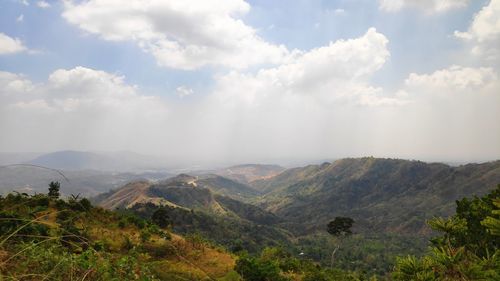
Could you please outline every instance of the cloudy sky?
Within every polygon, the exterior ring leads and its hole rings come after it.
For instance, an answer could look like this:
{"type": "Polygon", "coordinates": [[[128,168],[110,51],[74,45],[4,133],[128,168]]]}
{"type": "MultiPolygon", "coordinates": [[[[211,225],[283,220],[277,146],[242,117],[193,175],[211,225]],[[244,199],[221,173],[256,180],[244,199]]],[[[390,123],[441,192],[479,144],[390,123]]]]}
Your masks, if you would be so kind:
{"type": "Polygon", "coordinates": [[[192,161],[260,162],[364,156],[391,157],[447,161],[478,161],[500,159],[500,0],[208,0],[66,0],[62,1],[0,0],[0,152],[47,152],[66,149],[90,151],[128,151],[192,161]]]}

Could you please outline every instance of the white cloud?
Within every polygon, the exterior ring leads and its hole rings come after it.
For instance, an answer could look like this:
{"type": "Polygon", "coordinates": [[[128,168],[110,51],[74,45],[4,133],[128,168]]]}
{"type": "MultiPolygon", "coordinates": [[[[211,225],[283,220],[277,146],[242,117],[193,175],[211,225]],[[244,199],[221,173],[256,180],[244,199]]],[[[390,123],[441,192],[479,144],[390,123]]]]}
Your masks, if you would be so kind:
{"type": "Polygon", "coordinates": [[[180,86],[176,88],[177,95],[181,98],[183,98],[187,96],[192,95],[194,93],[193,89],[190,88],[186,86],[180,86]]]}
{"type": "Polygon", "coordinates": [[[60,146],[86,149],[90,146],[97,149],[105,149],[112,150],[117,147],[132,149],[138,149],[139,140],[143,145],[145,136],[154,136],[154,130],[161,128],[166,119],[168,112],[166,103],[157,97],[145,96],[138,93],[137,87],[125,83],[124,78],[105,72],[82,67],[77,67],[69,70],[60,69],[53,72],[45,83],[35,84],[20,75],[6,72],[0,72],[0,129],[10,134],[0,139],[0,147],[14,147],[18,149],[53,150],[60,146]]]}
{"type": "Polygon", "coordinates": [[[26,51],[27,49],[23,44],[18,38],[12,38],[7,35],[3,33],[0,33],[0,55],[17,53],[20,52],[26,51]]]}
{"type": "Polygon", "coordinates": [[[481,9],[481,11],[476,14],[467,32],[463,32],[455,31],[455,36],[464,40],[472,44],[472,54],[488,60],[499,60],[500,58],[500,0],[491,0],[489,4],[481,9]]]}
{"type": "Polygon", "coordinates": [[[234,71],[226,75],[217,78],[217,92],[221,99],[230,103],[237,101],[242,101],[248,104],[257,104],[268,98],[274,99],[278,96],[286,97],[295,96],[307,96],[321,102],[350,101],[354,103],[366,105],[397,104],[397,100],[383,96],[382,89],[369,85],[369,77],[382,67],[390,55],[387,46],[388,41],[385,36],[377,32],[374,28],[370,28],[361,38],[332,42],[327,46],[314,49],[307,52],[297,52],[294,58],[276,67],[261,70],[255,74],[247,74],[234,71]]]}
{"type": "Polygon", "coordinates": [[[444,95],[455,95],[461,93],[476,94],[484,89],[491,88],[490,86],[498,82],[498,74],[491,68],[487,68],[483,67],[479,68],[464,67],[455,65],[446,69],[438,70],[430,74],[421,74],[411,73],[405,81],[405,85],[410,88],[419,89],[419,91],[429,91],[432,93],[444,95]]]}
{"type": "MultiPolygon", "coordinates": [[[[387,37],[370,28],[366,33],[358,38],[333,42],[326,46],[302,52],[297,52],[285,63],[256,72],[233,71],[215,77],[215,84],[212,90],[182,102],[173,99],[167,103],[161,99],[138,94],[141,90],[124,82],[124,78],[105,72],[79,67],[68,70],[55,70],[44,83],[35,84],[18,75],[6,74],[5,82],[0,83],[0,119],[0,130],[7,136],[0,139],[0,147],[10,150],[46,150],[69,149],[104,150],[132,150],[144,153],[167,154],[174,159],[197,161],[255,161],[273,157],[291,157],[290,151],[295,151],[293,157],[324,157],[336,152],[348,153],[356,151],[352,140],[362,139],[361,135],[375,133],[377,117],[373,117],[371,112],[384,112],[398,107],[404,100],[386,95],[382,89],[370,83],[372,76],[382,67],[389,57],[387,37]],[[353,131],[353,126],[360,128],[353,131]]],[[[191,93],[191,88],[180,86],[178,93],[191,93]]]]}
{"type": "Polygon", "coordinates": [[[340,8],[336,9],[334,11],[335,14],[340,15],[344,14],[347,12],[343,9],[340,8]]]}
{"type": "Polygon", "coordinates": [[[251,6],[242,0],[208,0],[204,1],[186,0],[163,1],[157,0],[148,1],[132,0],[125,4],[121,1],[110,0],[106,1],[92,0],[78,3],[71,1],[66,1],[63,16],[67,21],[92,34],[96,34],[106,40],[121,41],[127,40],[136,42],[144,51],[152,54],[160,65],[167,67],[191,70],[208,65],[219,65],[235,68],[245,68],[252,65],[267,63],[278,63],[288,56],[288,51],[284,46],[280,46],[267,42],[257,35],[257,31],[243,22],[240,17],[248,12],[251,6]]]}
{"type": "Polygon", "coordinates": [[[51,6],[48,2],[44,1],[38,1],[37,4],[38,7],[44,9],[51,7],[51,6]]]}
{"type": "Polygon", "coordinates": [[[416,8],[421,9],[429,13],[438,12],[444,12],[452,9],[461,8],[465,7],[468,4],[469,0],[379,0],[379,9],[389,12],[396,12],[404,8],[416,8]]]}
{"type": "Polygon", "coordinates": [[[22,14],[20,15],[16,18],[16,22],[18,22],[19,23],[24,21],[24,15],[22,14]]]}
{"type": "Polygon", "coordinates": [[[445,159],[466,159],[480,161],[486,159],[494,159],[500,157],[500,132],[498,125],[500,118],[500,81],[498,73],[493,68],[475,67],[465,67],[456,65],[426,74],[410,74],[406,80],[404,88],[399,91],[399,95],[405,96],[413,101],[407,106],[404,111],[398,112],[392,125],[399,123],[398,134],[398,143],[394,147],[404,146],[405,141],[409,143],[408,149],[419,150],[421,154],[433,155],[434,160],[445,159]]]}

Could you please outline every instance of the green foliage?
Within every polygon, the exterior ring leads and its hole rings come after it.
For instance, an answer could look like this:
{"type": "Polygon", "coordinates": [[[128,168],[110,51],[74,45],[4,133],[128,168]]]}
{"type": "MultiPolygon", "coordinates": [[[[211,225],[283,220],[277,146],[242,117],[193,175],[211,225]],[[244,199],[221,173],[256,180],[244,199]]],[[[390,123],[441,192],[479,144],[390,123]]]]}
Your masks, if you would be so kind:
{"type": "Polygon", "coordinates": [[[197,233],[209,240],[233,250],[234,253],[245,249],[251,253],[257,253],[268,246],[276,246],[280,244],[284,244],[288,247],[293,247],[289,240],[287,233],[275,227],[264,225],[257,225],[251,222],[231,217],[221,217],[199,210],[189,210],[167,206],[160,207],[150,202],[145,204],[137,204],[128,210],[122,210],[119,212],[132,216],[138,216],[143,219],[150,219],[154,221],[153,217],[156,212],[161,212],[157,219],[168,217],[168,219],[173,231],[185,235],[197,233]]]}
{"type": "Polygon", "coordinates": [[[277,280],[281,281],[290,280],[313,281],[349,281],[376,280],[376,278],[369,279],[366,275],[355,272],[338,269],[329,269],[323,268],[318,264],[309,259],[305,259],[296,257],[292,254],[281,247],[268,247],[263,250],[259,256],[250,256],[245,253],[241,255],[236,264],[235,269],[245,280],[256,281],[272,281],[277,280]]]}
{"type": "Polygon", "coordinates": [[[57,182],[51,181],[49,185],[49,189],[48,196],[55,199],[59,198],[60,194],[60,183],[56,181],[57,182]]]}
{"type": "Polygon", "coordinates": [[[346,217],[335,217],[335,219],[334,220],[329,222],[327,226],[327,230],[331,235],[336,236],[346,236],[352,234],[351,228],[352,228],[354,221],[352,218],[346,217]]]}
{"type": "MultiPolygon", "coordinates": [[[[67,201],[40,195],[9,194],[5,197],[0,197],[0,280],[158,280],[162,272],[156,265],[157,259],[174,258],[176,262],[187,259],[180,256],[183,253],[191,254],[183,245],[187,243],[182,240],[171,241],[171,235],[151,222],[135,216],[120,214],[93,207],[88,200],[74,196],[67,201]],[[125,223],[126,230],[120,229],[117,222],[125,223]],[[180,242],[184,249],[182,253],[176,248],[180,242]]],[[[200,272],[192,263],[186,261],[185,265],[180,267],[170,274],[171,280],[176,280],[182,276],[193,277],[188,280],[200,280],[189,271],[200,272]]],[[[230,269],[224,264],[217,267],[224,267],[227,273],[230,269]]],[[[229,280],[236,280],[234,275],[229,280]]],[[[222,272],[217,276],[223,276],[222,272]]]]}
{"type": "Polygon", "coordinates": [[[172,225],[172,221],[169,216],[169,213],[167,209],[163,207],[160,207],[152,214],[151,219],[153,222],[162,228],[164,228],[168,227],[172,225]]]}
{"type": "Polygon", "coordinates": [[[281,273],[278,262],[274,260],[265,260],[253,257],[246,255],[242,255],[238,260],[236,264],[235,269],[246,281],[283,281],[287,280],[281,273]]]}
{"type": "Polygon", "coordinates": [[[434,230],[441,232],[442,236],[433,239],[430,254],[419,259],[413,256],[398,259],[393,274],[394,279],[403,281],[418,280],[500,280],[500,242],[499,237],[495,235],[497,227],[496,221],[498,202],[500,195],[500,185],[489,194],[481,198],[477,197],[470,199],[465,198],[457,202],[457,214],[448,219],[440,218],[431,219],[428,223],[434,230]]]}
{"type": "Polygon", "coordinates": [[[487,216],[481,223],[489,232],[492,236],[500,236],[500,199],[496,199],[492,201],[495,207],[495,208],[492,212],[491,216],[487,216]]]}

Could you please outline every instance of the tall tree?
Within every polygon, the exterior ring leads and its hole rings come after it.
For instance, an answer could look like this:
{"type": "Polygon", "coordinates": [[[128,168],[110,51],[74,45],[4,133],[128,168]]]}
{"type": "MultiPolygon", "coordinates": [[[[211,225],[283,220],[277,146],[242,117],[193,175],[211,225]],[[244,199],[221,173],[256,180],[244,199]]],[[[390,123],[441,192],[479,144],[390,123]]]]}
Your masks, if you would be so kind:
{"type": "Polygon", "coordinates": [[[60,183],[56,181],[57,182],[51,181],[49,185],[49,191],[48,196],[55,199],[59,198],[60,194],[60,183]]]}
{"type": "Polygon", "coordinates": [[[335,219],[334,220],[329,222],[327,226],[327,230],[329,234],[337,238],[338,242],[336,248],[332,251],[331,262],[331,267],[333,267],[334,259],[335,254],[340,247],[342,243],[343,238],[352,234],[352,230],[351,229],[354,223],[354,219],[347,217],[335,217],[335,219]]]}

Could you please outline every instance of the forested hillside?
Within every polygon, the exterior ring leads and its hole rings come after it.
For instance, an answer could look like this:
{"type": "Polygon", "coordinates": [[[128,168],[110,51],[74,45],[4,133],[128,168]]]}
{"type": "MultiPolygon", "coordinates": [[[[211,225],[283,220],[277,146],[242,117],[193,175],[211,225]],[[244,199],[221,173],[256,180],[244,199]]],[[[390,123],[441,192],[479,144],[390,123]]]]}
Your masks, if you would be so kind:
{"type": "Polygon", "coordinates": [[[345,246],[337,250],[338,266],[344,269],[361,269],[370,274],[384,275],[390,271],[397,255],[422,254],[427,246],[426,240],[434,233],[426,224],[426,220],[436,216],[450,216],[454,211],[454,201],[460,198],[484,194],[492,190],[500,179],[500,162],[494,162],[453,167],[443,164],[391,159],[360,158],[339,160],[335,162],[286,170],[268,179],[253,181],[250,185],[213,175],[192,176],[184,174],[157,183],[147,182],[135,182],[96,198],[95,202],[109,209],[121,208],[145,218],[151,218],[154,212],[160,209],[172,220],[174,230],[182,234],[198,233],[209,239],[230,249],[245,249],[253,254],[268,246],[283,245],[291,252],[297,255],[302,252],[305,256],[326,265],[329,261],[329,255],[336,245],[326,231],[326,224],[338,215],[354,218],[353,235],[345,239],[345,246]],[[244,203],[238,200],[244,200],[253,204],[244,203]]]}
{"type": "Polygon", "coordinates": [[[353,217],[357,222],[357,231],[366,232],[412,234],[426,234],[429,230],[425,225],[425,220],[437,216],[448,216],[453,213],[455,200],[473,195],[483,195],[493,189],[500,180],[500,161],[490,162],[482,164],[471,164],[455,167],[443,164],[391,159],[363,158],[350,158],[322,164],[287,170],[272,178],[252,183],[257,189],[266,191],[266,194],[255,199],[254,203],[297,225],[291,227],[299,233],[308,233],[322,229],[331,217],[340,215],[353,217]]]}

